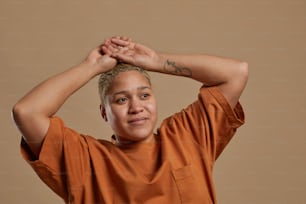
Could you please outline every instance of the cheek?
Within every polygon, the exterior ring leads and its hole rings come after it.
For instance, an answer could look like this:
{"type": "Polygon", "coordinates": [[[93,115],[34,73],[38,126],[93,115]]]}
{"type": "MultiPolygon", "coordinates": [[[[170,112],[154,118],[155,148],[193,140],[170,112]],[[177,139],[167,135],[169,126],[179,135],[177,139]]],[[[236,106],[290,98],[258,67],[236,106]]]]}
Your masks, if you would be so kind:
{"type": "Polygon", "coordinates": [[[114,122],[120,121],[120,118],[121,120],[124,116],[124,112],[125,110],[121,107],[115,107],[111,106],[107,111],[106,113],[109,120],[109,121],[114,122]]]}
{"type": "Polygon", "coordinates": [[[147,104],[147,108],[149,112],[153,115],[157,115],[157,105],[155,101],[154,101],[151,103],[147,104]]]}

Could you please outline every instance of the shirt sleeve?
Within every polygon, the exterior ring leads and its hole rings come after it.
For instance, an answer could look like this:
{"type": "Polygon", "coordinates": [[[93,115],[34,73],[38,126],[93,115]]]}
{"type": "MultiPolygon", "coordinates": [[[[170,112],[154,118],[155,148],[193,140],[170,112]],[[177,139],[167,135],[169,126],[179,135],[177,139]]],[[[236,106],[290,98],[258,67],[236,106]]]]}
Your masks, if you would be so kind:
{"type": "Polygon", "coordinates": [[[185,140],[191,137],[209,156],[213,162],[216,160],[232,138],[236,131],[244,122],[244,113],[241,105],[239,101],[233,110],[221,92],[218,87],[202,87],[200,90],[198,100],[193,103],[180,112],[174,115],[174,116],[171,120],[172,126],[175,125],[177,130],[179,130],[181,139],[185,140]]]}
{"type": "Polygon", "coordinates": [[[68,197],[69,188],[78,188],[83,184],[84,174],[89,166],[88,146],[84,137],[72,129],[66,127],[63,121],[57,117],[50,118],[50,125],[42,145],[38,160],[33,156],[26,142],[22,139],[21,146],[21,153],[24,159],[28,162],[44,183],[46,183],[51,189],[65,200],[67,201],[68,197]]]}

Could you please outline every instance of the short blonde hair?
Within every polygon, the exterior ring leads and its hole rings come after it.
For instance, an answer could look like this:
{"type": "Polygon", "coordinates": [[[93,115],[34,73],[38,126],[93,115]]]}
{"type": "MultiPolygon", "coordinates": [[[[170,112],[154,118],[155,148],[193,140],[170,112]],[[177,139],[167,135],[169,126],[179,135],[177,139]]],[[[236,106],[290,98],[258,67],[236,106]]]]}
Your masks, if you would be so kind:
{"type": "Polygon", "coordinates": [[[139,67],[127,64],[121,63],[119,63],[112,69],[106,72],[101,74],[99,78],[98,85],[100,98],[101,104],[105,105],[105,97],[108,90],[111,85],[113,80],[118,74],[122,72],[135,70],[144,75],[150,84],[151,84],[151,80],[149,74],[143,69],[139,67]]]}

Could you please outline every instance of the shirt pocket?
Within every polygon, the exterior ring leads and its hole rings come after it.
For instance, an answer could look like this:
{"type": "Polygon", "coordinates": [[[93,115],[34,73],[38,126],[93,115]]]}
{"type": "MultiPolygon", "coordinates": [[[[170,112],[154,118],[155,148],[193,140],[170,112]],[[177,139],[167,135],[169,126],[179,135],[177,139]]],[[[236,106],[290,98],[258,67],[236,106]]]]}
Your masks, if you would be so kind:
{"type": "Polygon", "coordinates": [[[193,175],[192,170],[190,165],[188,165],[178,169],[172,170],[172,175],[175,181],[182,203],[194,203],[196,200],[199,189],[197,189],[197,187],[194,176],[193,175]]]}

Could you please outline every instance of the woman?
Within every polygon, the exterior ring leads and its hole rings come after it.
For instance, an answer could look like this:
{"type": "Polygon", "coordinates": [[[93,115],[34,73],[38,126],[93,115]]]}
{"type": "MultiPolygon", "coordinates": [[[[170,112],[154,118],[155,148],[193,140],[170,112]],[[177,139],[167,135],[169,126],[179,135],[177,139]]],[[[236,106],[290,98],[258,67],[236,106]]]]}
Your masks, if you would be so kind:
{"type": "Polygon", "coordinates": [[[244,123],[244,115],[238,100],[247,82],[248,72],[247,64],[241,61],[202,54],[194,55],[183,55],[159,53],[126,37],[113,37],[105,40],[103,44],[92,51],[82,63],[46,80],[37,86],[16,103],[13,109],[14,119],[23,136],[22,143],[22,154],[45,183],[68,203],[217,203],[212,177],[212,168],[215,161],[234,134],[237,128],[244,123]],[[64,122],[55,115],[67,98],[97,75],[100,75],[99,86],[101,102],[100,108],[102,117],[113,128],[112,142],[97,139],[77,132],[65,126],[64,122]],[[198,99],[183,110],[164,120],[156,134],[154,130],[157,119],[157,107],[151,83],[146,71],[150,71],[192,78],[202,83],[198,99]]]}

